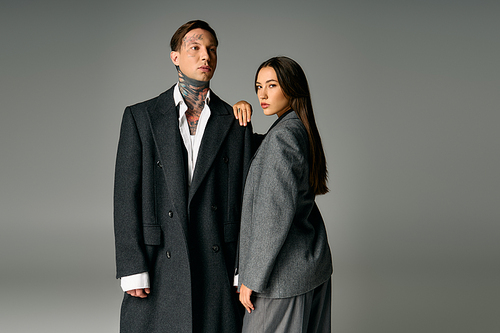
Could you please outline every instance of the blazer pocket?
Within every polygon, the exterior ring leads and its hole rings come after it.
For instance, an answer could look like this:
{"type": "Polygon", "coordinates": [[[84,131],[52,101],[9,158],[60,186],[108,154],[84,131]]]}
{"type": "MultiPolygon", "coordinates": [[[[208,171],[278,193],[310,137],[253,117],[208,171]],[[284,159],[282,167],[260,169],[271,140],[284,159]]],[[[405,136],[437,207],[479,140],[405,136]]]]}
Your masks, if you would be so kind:
{"type": "Polygon", "coordinates": [[[226,222],[224,225],[224,241],[227,242],[235,242],[238,240],[239,232],[239,223],[235,222],[226,222]]]}
{"type": "Polygon", "coordinates": [[[158,225],[144,225],[143,228],[143,233],[144,241],[145,245],[160,245],[161,243],[161,227],[158,225]]]}

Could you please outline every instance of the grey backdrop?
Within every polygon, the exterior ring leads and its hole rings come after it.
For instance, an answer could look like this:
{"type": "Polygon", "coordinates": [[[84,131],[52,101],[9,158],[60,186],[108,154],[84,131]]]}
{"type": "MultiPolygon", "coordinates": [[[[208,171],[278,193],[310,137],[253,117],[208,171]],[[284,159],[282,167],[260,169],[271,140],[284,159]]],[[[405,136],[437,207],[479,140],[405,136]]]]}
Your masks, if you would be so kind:
{"type": "Polygon", "coordinates": [[[0,320],[3,332],[117,332],[121,291],[114,277],[114,251],[112,225],[112,194],[115,153],[124,106],[151,98],[172,86],[177,77],[169,58],[169,39],[178,26],[193,18],[206,19],[220,35],[219,65],[211,87],[230,104],[242,98],[255,104],[254,129],[263,133],[274,119],[264,119],[253,91],[253,73],[262,61],[274,55],[288,55],[301,63],[309,79],[315,109],[329,164],[331,193],[317,199],[326,220],[335,263],[333,325],[336,333],[439,332],[500,332],[500,310],[500,222],[500,107],[500,30],[498,1],[371,1],[367,0],[317,1],[141,1],[2,1],[0,7],[1,114],[0,123],[0,320]]]}

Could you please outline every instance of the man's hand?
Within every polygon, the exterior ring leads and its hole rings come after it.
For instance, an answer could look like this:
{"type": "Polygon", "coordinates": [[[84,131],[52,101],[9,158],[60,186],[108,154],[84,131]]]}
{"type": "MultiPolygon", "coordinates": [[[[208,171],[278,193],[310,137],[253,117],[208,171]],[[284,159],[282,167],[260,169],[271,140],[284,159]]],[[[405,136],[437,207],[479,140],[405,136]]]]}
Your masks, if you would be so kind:
{"type": "Polygon", "coordinates": [[[240,292],[239,299],[240,301],[248,312],[249,314],[254,308],[252,301],[251,303],[250,297],[253,291],[242,284],[240,288],[240,292]]]}
{"type": "Polygon", "coordinates": [[[251,121],[252,109],[252,107],[248,102],[244,101],[240,101],[233,105],[233,109],[234,115],[236,119],[239,119],[239,122],[240,126],[247,126],[247,123],[251,121]]]}
{"type": "Polygon", "coordinates": [[[149,293],[150,295],[150,288],[146,288],[142,289],[134,289],[126,291],[126,293],[132,296],[142,298],[146,298],[149,293]]]}

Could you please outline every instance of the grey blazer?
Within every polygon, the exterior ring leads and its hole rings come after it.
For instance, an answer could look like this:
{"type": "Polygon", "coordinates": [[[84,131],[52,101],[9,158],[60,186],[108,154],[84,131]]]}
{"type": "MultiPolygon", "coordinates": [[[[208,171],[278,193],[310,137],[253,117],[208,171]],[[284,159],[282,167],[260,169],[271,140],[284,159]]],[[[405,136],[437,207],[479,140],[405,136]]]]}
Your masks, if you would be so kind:
{"type": "Polygon", "coordinates": [[[293,110],[280,118],[270,129],[253,158],[246,180],[243,201],[240,235],[239,270],[239,285],[243,284],[254,291],[258,297],[285,298],[306,293],[328,280],[333,272],[332,260],[323,219],[315,203],[315,196],[309,184],[308,153],[309,149],[306,129],[293,110]]]}

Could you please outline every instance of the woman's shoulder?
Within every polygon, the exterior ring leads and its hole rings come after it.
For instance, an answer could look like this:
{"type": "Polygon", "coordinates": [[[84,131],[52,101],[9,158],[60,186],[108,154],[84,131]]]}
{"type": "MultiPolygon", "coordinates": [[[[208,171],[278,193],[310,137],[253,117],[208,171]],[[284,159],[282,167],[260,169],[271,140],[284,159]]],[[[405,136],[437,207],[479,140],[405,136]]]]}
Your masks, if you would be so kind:
{"type": "Polygon", "coordinates": [[[304,125],[294,111],[284,116],[285,118],[281,120],[267,133],[266,137],[269,137],[271,140],[282,139],[293,142],[307,140],[307,132],[304,125]]]}
{"type": "Polygon", "coordinates": [[[288,117],[282,120],[267,133],[262,145],[261,154],[268,155],[275,155],[275,157],[285,155],[295,156],[295,159],[307,153],[308,149],[308,140],[307,133],[304,126],[298,117],[288,117]]]}

